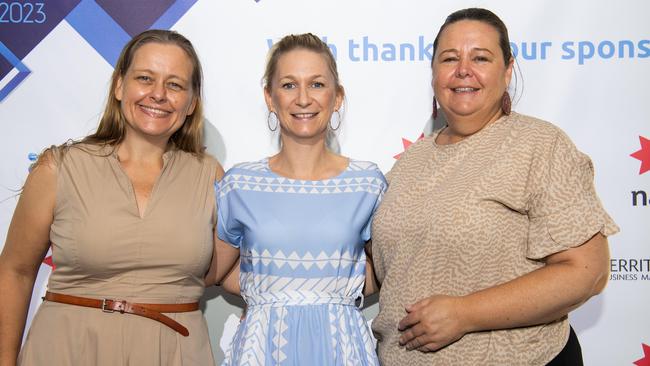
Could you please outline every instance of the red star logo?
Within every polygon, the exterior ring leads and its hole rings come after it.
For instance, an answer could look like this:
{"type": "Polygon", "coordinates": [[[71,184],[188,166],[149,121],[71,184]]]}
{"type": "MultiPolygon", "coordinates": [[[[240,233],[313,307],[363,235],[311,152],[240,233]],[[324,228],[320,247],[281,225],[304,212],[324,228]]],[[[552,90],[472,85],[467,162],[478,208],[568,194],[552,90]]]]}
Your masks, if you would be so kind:
{"type": "Polygon", "coordinates": [[[639,136],[641,147],[641,149],[629,155],[641,161],[641,165],[640,169],[639,174],[642,174],[650,170],[650,140],[643,137],[644,136],[639,136]]]}
{"type": "MultiPolygon", "coordinates": [[[[399,159],[403,153],[404,152],[407,150],[410,145],[414,143],[414,142],[404,138],[402,138],[403,148],[404,150],[400,153],[394,156],[394,159],[399,159]]],[[[422,133],[416,140],[415,142],[424,138],[424,133],[422,133]]]]}
{"type": "Polygon", "coordinates": [[[647,344],[642,343],[643,353],[644,351],[644,357],[634,362],[633,364],[637,366],[650,366],[650,346],[646,345],[647,344]]]}
{"type": "Polygon", "coordinates": [[[49,256],[48,256],[41,262],[49,266],[54,270],[55,266],[53,262],[53,259],[51,255],[49,256]]]}
{"type": "Polygon", "coordinates": [[[56,266],[54,265],[53,260],[53,247],[52,249],[52,253],[48,256],[46,256],[42,262],[42,263],[47,265],[49,266],[54,270],[56,266]]]}

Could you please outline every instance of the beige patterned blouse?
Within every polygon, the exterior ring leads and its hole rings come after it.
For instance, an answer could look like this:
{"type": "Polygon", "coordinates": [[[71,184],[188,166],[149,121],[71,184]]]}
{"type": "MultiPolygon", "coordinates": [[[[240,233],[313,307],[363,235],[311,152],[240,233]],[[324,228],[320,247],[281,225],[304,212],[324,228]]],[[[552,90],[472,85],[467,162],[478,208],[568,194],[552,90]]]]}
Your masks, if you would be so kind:
{"type": "Polygon", "coordinates": [[[394,166],[389,176],[389,189],[373,221],[373,247],[376,272],[382,284],[379,303],[380,311],[372,327],[379,340],[379,354],[382,365],[544,365],[560,352],[566,343],[569,326],[566,318],[539,326],[467,334],[457,342],[437,352],[407,351],[398,345],[400,333],[397,329],[398,321],[405,316],[404,306],[435,294],[460,296],[503,283],[544,266],[540,259],[563,250],[581,245],[598,232],[607,236],[617,232],[618,228],[604,210],[594,190],[591,160],[579,151],[563,132],[549,123],[513,112],[466,139],[452,145],[437,145],[434,140],[439,131],[413,145],[394,166]]]}

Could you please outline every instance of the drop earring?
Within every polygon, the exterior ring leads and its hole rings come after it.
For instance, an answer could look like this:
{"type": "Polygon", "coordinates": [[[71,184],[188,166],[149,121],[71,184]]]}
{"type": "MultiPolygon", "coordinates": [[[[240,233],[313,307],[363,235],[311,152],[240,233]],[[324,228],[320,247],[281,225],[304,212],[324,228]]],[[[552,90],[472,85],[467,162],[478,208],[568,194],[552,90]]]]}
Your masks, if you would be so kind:
{"type": "Polygon", "coordinates": [[[511,111],[511,99],[509,93],[505,91],[502,97],[502,103],[501,107],[504,114],[506,115],[510,115],[511,111]]]}
{"type": "Polygon", "coordinates": [[[432,110],[432,116],[434,120],[437,119],[438,113],[437,102],[435,96],[433,97],[432,110]]]}

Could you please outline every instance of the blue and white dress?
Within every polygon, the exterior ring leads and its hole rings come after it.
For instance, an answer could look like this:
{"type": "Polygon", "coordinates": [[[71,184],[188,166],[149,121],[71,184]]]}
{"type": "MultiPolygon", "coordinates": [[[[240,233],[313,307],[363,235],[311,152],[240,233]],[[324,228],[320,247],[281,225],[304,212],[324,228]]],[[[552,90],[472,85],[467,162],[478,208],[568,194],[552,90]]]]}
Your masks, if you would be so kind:
{"type": "Polygon", "coordinates": [[[217,187],[218,213],[218,236],[241,250],[240,284],[242,295],[248,306],[246,317],[240,324],[224,361],[224,365],[378,365],[370,331],[356,303],[362,296],[365,274],[365,242],[370,239],[371,220],[387,186],[384,176],[374,163],[351,160],[346,170],[334,178],[314,181],[285,178],[270,171],[267,158],[257,162],[238,164],[228,171],[217,187]]]}

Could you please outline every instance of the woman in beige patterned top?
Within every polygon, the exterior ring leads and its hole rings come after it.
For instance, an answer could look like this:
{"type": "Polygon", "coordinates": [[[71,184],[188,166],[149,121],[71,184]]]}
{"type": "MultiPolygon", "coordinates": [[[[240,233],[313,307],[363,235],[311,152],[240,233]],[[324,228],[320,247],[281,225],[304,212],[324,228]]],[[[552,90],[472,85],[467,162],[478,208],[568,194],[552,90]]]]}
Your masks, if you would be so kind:
{"type": "Polygon", "coordinates": [[[568,324],[567,314],[601,291],[607,282],[609,251],[606,237],[619,230],[604,210],[594,190],[592,165],[589,158],[578,151],[566,135],[551,124],[510,111],[509,85],[513,64],[506,28],[497,16],[485,9],[466,9],[450,14],[435,40],[432,64],[434,94],[446,117],[447,125],[411,147],[395,165],[389,176],[389,189],[374,219],[373,244],[375,271],[381,284],[380,311],[372,326],[378,338],[380,362],[385,365],[578,365],[582,363],[579,345],[568,324]]]}

